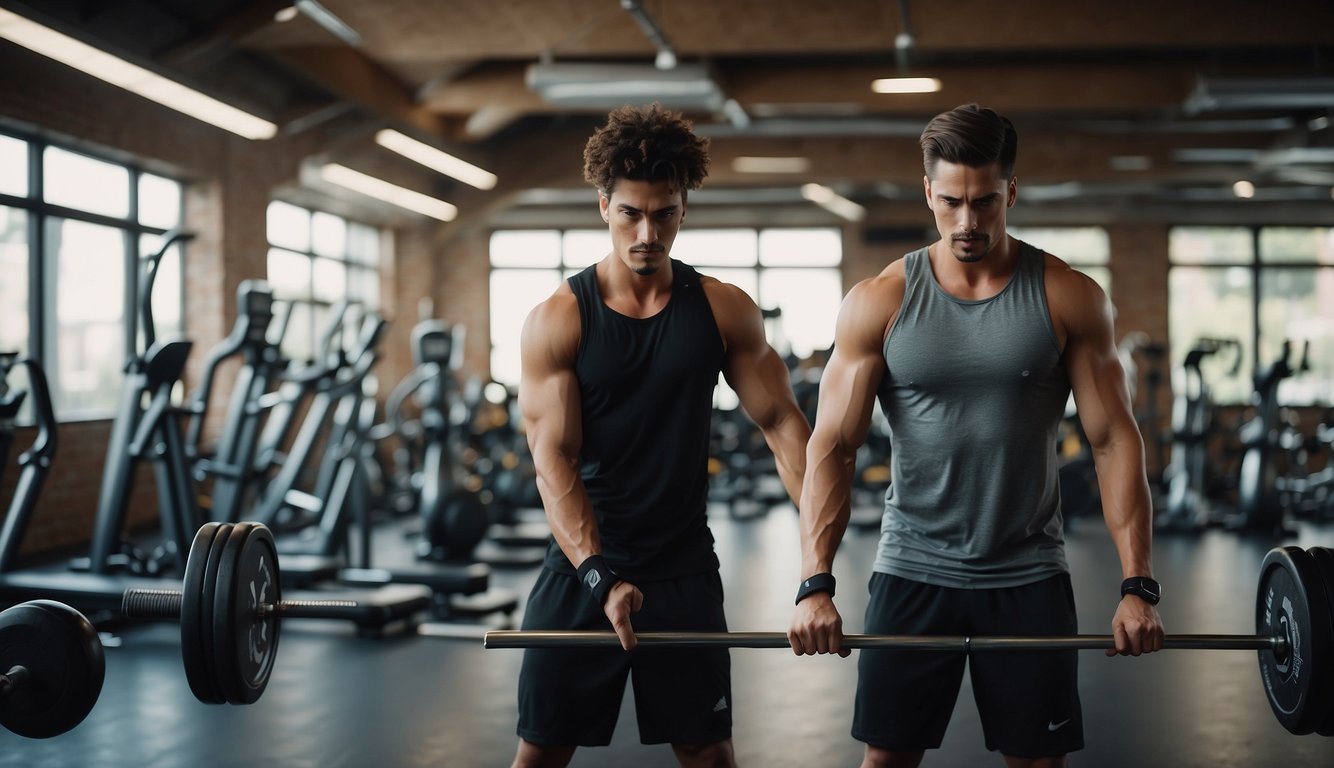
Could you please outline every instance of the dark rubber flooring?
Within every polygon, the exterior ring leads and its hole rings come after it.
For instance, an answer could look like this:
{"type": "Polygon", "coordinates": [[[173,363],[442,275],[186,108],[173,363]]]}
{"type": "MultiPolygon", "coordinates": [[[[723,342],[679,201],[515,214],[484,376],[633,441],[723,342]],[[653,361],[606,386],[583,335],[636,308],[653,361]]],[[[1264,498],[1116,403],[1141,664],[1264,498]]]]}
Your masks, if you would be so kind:
{"type": "MultiPolygon", "coordinates": [[[[79,728],[51,740],[31,741],[0,731],[0,766],[207,768],[218,766],[380,767],[407,766],[508,766],[514,752],[514,689],[522,652],[483,649],[479,641],[409,635],[375,639],[356,636],[349,625],[303,620],[285,624],[273,677],[263,698],[251,707],[205,706],[192,699],[180,667],[178,631],[166,624],[126,628],[107,650],[107,681],[97,708],[79,728]]],[[[1087,749],[1071,757],[1076,766],[1334,766],[1334,738],[1290,735],[1274,720],[1262,689],[1253,651],[1167,651],[1145,658],[1105,658],[1100,651],[1080,654],[1087,749]]],[[[784,650],[735,650],[733,656],[735,743],[739,763],[746,766],[855,766],[862,749],[849,735],[857,658],[796,658],[784,650]]],[[[1277,542],[1212,531],[1196,536],[1157,537],[1155,561],[1166,594],[1162,609],[1169,633],[1254,633],[1256,577],[1263,554],[1277,542]]],[[[783,506],[756,520],[734,521],[721,511],[713,515],[732,630],[785,630],[799,568],[795,512],[783,506]]],[[[1106,633],[1120,577],[1114,551],[1099,519],[1078,519],[1068,525],[1068,551],[1083,633],[1106,633]]],[[[930,766],[1002,765],[999,756],[985,752],[967,678],[942,749],[927,756],[930,766]]],[[[839,600],[848,632],[860,632],[866,583],[876,535],[850,532],[838,560],[839,600]]],[[[626,701],[612,746],[579,751],[574,766],[675,766],[668,746],[639,746],[632,706],[626,701]]],[[[497,570],[494,581],[525,594],[537,571],[526,568],[497,570]]],[[[1334,529],[1306,527],[1288,543],[1334,545],[1334,529]]],[[[395,541],[391,533],[381,538],[380,552],[395,541]]]]}

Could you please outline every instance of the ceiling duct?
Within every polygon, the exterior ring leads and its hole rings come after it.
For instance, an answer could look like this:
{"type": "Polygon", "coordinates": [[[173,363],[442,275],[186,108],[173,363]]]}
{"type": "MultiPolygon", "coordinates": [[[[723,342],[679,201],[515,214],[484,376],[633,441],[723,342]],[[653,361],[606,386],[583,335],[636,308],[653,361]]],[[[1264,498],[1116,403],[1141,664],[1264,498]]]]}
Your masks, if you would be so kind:
{"type": "Polygon", "coordinates": [[[1334,107],[1334,78],[1294,78],[1199,78],[1194,90],[1187,98],[1183,106],[1186,112],[1192,114],[1206,111],[1232,109],[1301,109],[1334,107]]]}
{"type": "Polygon", "coordinates": [[[526,84],[551,105],[571,109],[610,109],[627,104],[644,104],[655,102],[672,109],[718,111],[727,99],[705,66],[697,64],[680,64],[669,70],[658,69],[649,64],[556,63],[533,63],[526,71],[526,84]]]}

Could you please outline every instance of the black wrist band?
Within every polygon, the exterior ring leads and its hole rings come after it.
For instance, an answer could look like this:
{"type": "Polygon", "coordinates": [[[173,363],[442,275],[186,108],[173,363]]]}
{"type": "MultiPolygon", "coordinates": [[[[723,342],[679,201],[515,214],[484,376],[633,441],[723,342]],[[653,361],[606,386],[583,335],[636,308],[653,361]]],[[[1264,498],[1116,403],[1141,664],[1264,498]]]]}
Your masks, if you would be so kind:
{"type": "Polygon", "coordinates": [[[836,580],[832,574],[827,572],[814,574],[803,581],[798,591],[795,602],[799,603],[811,594],[818,592],[827,592],[832,599],[835,593],[836,580]]]}
{"type": "Polygon", "coordinates": [[[613,586],[619,579],[610,569],[601,555],[591,555],[582,562],[577,570],[579,580],[590,592],[599,606],[604,604],[608,594],[613,586]]]}
{"type": "Polygon", "coordinates": [[[1146,601],[1151,605],[1157,605],[1161,598],[1161,586],[1153,578],[1137,576],[1128,578],[1122,582],[1120,591],[1123,598],[1128,594],[1134,595],[1146,601]]]}

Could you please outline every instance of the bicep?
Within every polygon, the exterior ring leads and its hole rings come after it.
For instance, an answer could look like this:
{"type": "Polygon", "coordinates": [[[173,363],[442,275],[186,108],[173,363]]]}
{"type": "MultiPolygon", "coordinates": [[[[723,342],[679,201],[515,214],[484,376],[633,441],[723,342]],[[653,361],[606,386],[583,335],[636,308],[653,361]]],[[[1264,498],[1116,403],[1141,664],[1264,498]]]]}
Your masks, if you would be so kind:
{"type": "Polygon", "coordinates": [[[519,391],[519,403],[530,448],[536,461],[550,460],[554,455],[577,456],[581,444],[579,391],[572,360],[563,351],[564,343],[536,309],[526,322],[521,339],[521,377],[519,391]]]}
{"type": "Polygon", "coordinates": [[[795,409],[795,399],[792,393],[787,366],[766,339],[759,309],[746,297],[746,306],[729,315],[731,321],[725,331],[727,356],[723,369],[724,378],[736,393],[744,411],[762,429],[776,419],[786,404],[795,409]]]}
{"type": "Polygon", "coordinates": [[[833,351],[821,377],[816,420],[812,440],[831,441],[843,447],[854,448],[864,441],[868,430],[875,397],[886,369],[881,345],[887,324],[883,314],[854,293],[849,296],[840,310],[833,351]]]}
{"type": "Polygon", "coordinates": [[[1124,371],[1114,343],[1112,313],[1106,298],[1099,290],[1091,300],[1080,305],[1071,323],[1065,352],[1067,371],[1081,424],[1093,445],[1103,444],[1115,428],[1134,423],[1124,371]]]}

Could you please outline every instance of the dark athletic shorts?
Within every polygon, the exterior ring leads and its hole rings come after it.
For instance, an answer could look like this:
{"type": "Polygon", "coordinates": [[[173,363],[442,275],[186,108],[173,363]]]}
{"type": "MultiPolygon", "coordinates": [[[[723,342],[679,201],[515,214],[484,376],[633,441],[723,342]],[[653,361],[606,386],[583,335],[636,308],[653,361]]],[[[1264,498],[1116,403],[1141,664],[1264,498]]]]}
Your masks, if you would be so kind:
{"type": "MultiPolygon", "coordinates": [[[[729,651],[724,647],[680,649],[646,648],[627,653],[620,649],[562,648],[526,649],[518,685],[518,735],[526,741],[543,746],[600,746],[609,744],[620,712],[627,676],[632,676],[641,743],[707,744],[731,738],[732,717],[729,651]]],[[[661,581],[635,582],[644,595],[642,610],[630,616],[634,631],[727,631],[723,607],[723,589],[717,570],[704,574],[661,581]]],[[[524,630],[611,630],[609,620],[575,576],[543,569],[530,595],[522,625],[524,630]]]]}
{"type": "MultiPolygon", "coordinates": [[[[863,649],[859,656],[859,678],[852,735],[859,741],[890,751],[915,752],[939,747],[952,713],[967,661],[987,748],[1012,757],[1033,758],[1063,755],[1083,748],[1082,716],[1077,687],[1078,651],[976,651],[967,659],[964,653],[889,649],[863,649]]],[[[1062,574],[1019,587],[988,589],[956,589],[930,585],[876,572],[870,581],[864,632],[871,634],[970,635],[1077,635],[1077,620],[1069,575],[1062,574]]]]}

